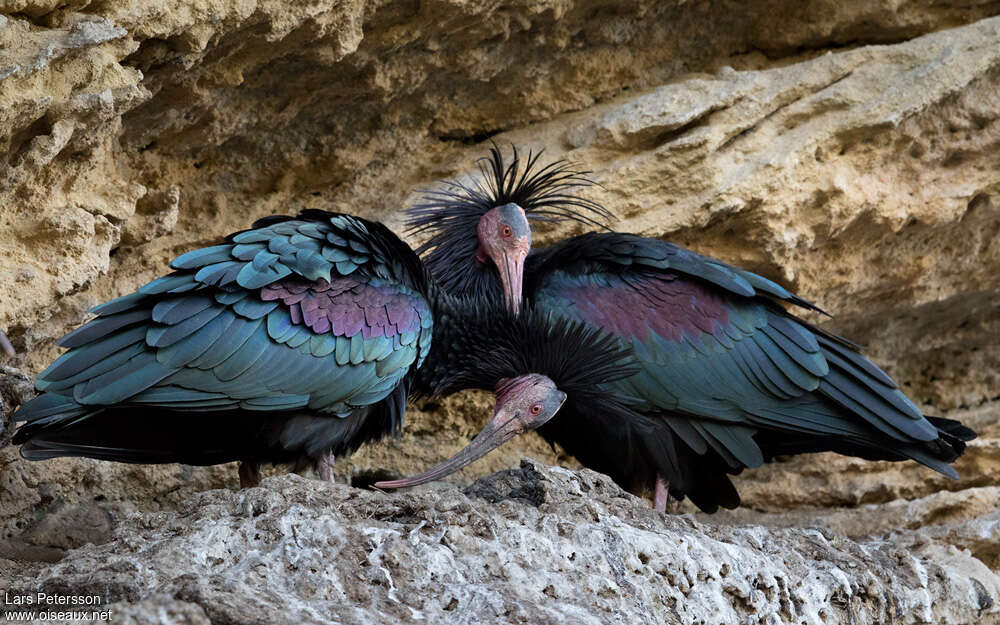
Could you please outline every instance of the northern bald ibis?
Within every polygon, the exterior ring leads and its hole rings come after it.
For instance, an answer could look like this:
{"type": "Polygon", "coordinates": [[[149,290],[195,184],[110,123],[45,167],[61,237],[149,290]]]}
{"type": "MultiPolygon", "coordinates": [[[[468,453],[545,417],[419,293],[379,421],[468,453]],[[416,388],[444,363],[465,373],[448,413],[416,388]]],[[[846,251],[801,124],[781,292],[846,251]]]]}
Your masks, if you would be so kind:
{"type": "Polygon", "coordinates": [[[29,461],[73,455],[129,463],[179,463],[206,465],[240,460],[240,481],[245,487],[258,483],[260,463],[313,464],[321,478],[331,480],[333,455],[351,452],[361,444],[401,430],[408,394],[444,395],[465,388],[491,388],[507,377],[498,399],[505,409],[530,411],[536,403],[545,409],[533,414],[540,418],[557,409],[563,393],[540,379],[544,375],[574,391],[574,380],[591,377],[614,378],[622,353],[620,345],[578,325],[545,326],[532,315],[516,317],[501,303],[449,297],[431,280],[417,255],[385,226],[356,217],[311,210],[294,217],[270,217],[226,238],[225,243],[187,253],[171,262],[174,272],[92,310],[98,316],[58,341],[67,351],[35,379],[40,394],[17,410],[14,419],[25,422],[13,439],[29,461]],[[548,347],[568,345],[586,356],[583,375],[548,347]],[[516,339],[517,350],[502,346],[516,339]]]}
{"type": "MultiPolygon", "coordinates": [[[[951,465],[975,433],[953,420],[923,416],[889,376],[862,355],[856,345],[804,321],[786,310],[786,305],[816,311],[820,309],[768,279],[663,241],[629,234],[602,232],[575,236],[526,256],[523,295],[539,311],[601,331],[633,352],[627,362],[638,372],[615,382],[594,378],[592,384],[618,396],[634,397],[638,403],[630,413],[609,414],[572,399],[552,420],[531,422],[548,442],[557,443],[588,467],[605,473],[632,492],[653,490],[655,506],[662,510],[669,495],[689,498],[704,511],[737,507],[740,498],[729,477],[747,467],[757,467],[778,455],[828,451],[870,459],[895,460],[913,459],[950,477],[958,477],[951,465]]],[[[609,213],[593,202],[574,196],[575,189],[588,183],[585,174],[560,161],[539,168],[537,152],[521,163],[516,150],[508,163],[495,145],[480,166],[482,177],[471,183],[452,182],[411,209],[411,228],[432,235],[421,249],[430,271],[454,292],[489,298],[512,297],[501,283],[516,284],[510,270],[488,264],[492,256],[478,252],[491,244],[482,235],[494,232],[497,219],[524,222],[510,230],[519,241],[510,246],[526,253],[531,244],[527,217],[566,218],[592,223],[609,213]]],[[[500,413],[460,457],[463,464],[497,446],[500,413]]],[[[426,481],[427,477],[378,483],[380,487],[400,487],[426,481]]],[[[447,463],[431,472],[436,479],[456,465],[447,463]]]]}

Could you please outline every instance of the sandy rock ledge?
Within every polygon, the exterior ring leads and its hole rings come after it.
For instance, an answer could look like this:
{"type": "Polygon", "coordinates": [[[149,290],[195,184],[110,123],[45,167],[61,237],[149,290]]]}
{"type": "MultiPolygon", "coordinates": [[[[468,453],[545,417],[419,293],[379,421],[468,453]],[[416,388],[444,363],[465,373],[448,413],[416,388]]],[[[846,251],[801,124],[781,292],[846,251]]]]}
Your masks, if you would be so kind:
{"type": "Polygon", "coordinates": [[[316,482],[292,475],[268,479],[262,487],[245,491],[213,490],[192,495],[172,511],[128,516],[106,544],[75,549],[54,567],[4,565],[0,583],[16,592],[99,594],[110,600],[114,623],[482,623],[770,623],[999,623],[1000,578],[968,552],[949,546],[954,537],[901,531],[853,541],[822,528],[769,529],[760,525],[728,525],[654,513],[646,503],[621,491],[605,477],[587,470],[576,472],[523,460],[519,469],[487,475],[462,492],[453,486],[393,495],[316,482]]]}

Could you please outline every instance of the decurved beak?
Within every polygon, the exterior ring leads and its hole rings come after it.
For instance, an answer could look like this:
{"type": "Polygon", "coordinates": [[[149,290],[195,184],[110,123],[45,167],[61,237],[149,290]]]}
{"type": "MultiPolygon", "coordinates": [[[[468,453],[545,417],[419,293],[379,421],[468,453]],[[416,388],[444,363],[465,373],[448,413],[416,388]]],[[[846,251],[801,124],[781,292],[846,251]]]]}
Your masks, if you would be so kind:
{"type": "Polygon", "coordinates": [[[497,263],[504,291],[506,302],[509,308],[515,315],[519,314],[523,288],[523,274],[526,255],[524,252],[502,252],[502,262],[497,263]]]}
{"type": "MultiPolygon", "coordinates": [[[[441,479],[461,469],[489,453],[517,435],[541,426],[557,413],[558,409],[543,417],[538,417],[505,407],[501,407],[478,435],[464,448],[449,459],[420,474],[411,477],[374,483],[375,488],[390,489],[412,487],[441,479]]],[[[560,405],[565,399],[565,394],[560,392],[561,396],[560,405]]]]}

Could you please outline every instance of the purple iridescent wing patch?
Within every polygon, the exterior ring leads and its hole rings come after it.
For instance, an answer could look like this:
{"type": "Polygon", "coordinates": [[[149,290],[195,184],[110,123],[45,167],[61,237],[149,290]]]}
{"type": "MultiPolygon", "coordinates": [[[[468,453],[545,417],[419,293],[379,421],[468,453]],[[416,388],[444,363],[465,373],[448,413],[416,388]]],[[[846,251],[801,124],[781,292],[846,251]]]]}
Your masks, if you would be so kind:
{"type": "Polygon", "coordinates": [[[624,338],[635,338],[641,341],[648,340],[651,329],[664,339],[680,342],[685,334],[690,337],[705,333],[714,334],[730,323],[730,312],[723,297],[710,287],[695,281],[682,279],[672,274],[649,278],[631,277],[626,280],[617,276],[599,275],[570,276],[566,274],[557,273],[545,283],[537,299],[541,306],[594,325],[624,338]]]}
{"type": "Polygon", "coordinates": [[[420,331],[422,318],[429,316],[429,310],[423,298],[404,291],[397,285],[339,276],[331,281],[323,279],[312,282],[295,279],[283,280],[261,288],[261,299],[265,301],[279,300],[287,307],[293,324],[306,326],[315,333],[350,337],[360,333],[364,339],[379,337],[392,338],[397,335],[414,333],[420,331]]]}

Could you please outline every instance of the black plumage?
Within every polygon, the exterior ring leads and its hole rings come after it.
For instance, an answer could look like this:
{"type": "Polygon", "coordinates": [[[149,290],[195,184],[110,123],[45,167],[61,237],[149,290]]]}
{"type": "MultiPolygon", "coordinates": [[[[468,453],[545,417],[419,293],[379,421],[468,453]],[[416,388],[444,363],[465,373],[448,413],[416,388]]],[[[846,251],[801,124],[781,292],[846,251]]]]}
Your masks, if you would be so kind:
{"type": "MultiPolygon", "coordinates": [[[[571,237],[542,250],[532,250],[524,265],[524,297],[536,309],[564,322],[581,323],[632,350],[627,365],[636,372],[613,381],[594,377],[591,382],[607,392],[636,400],[630,411],[602,413],[587,408],[594,402],[572,402],[572,392],[564,409],[537,430],[550,442],[560,444],[587,466],[606,473],[627,489],[645,490],[665,479],[673,496],[689,496],[703,510],[737,506],[739,497],[727,476],[782,455],[830,451],[872,459],[913,459],[951,477],[957,477],[951,464],[975,433],[955,421],[925,417],[888,376],[862,355],[856,345],[811,325],[788,311],[786,305],[819,311],[817,307],[766,278],[662,241],[628,234],[604,232],[571,237]]],[[[494,146],[483,176],[496,178],[488,187],[464,185],[480,191],[473,197],[459,193],[439,195],[418,208],[419,226],[433,234],[434,247],[424,258],[434,276],[459,275],[472,270],[471,244],[456,242],[477,236],[472,217],[520,196],[518,183],[531,179],[538,158],[521,164],[516,153],[508,163],[494,146]],[[450,216],[460,215],[465,234],[456,234],[450,216]]],[[[451,281],[452,292],[503,297],[495,282],[491,286],[451,281]]],[[[575,212],[581,205],[579,199],[561,205],[562,214],[575,212]]],[[[587,182],[582,176],[574,179],[577,185],[557,195],[555,202],[587,182]]],[[[561,168],[572,171],[566,164],[549,164],[544,171],[561,168]]],[[[606,214],[585,203],[589,215],[606,214]]],[[[532,187],[532,193],[544,193],[544,183],[532,187]]]]}
{"type": "Polygon", "coordinates": [[[260,220],[250,229],[230,235],[222,244],[183,255],[172,263],[175,271],[123,297],[94,308],[97,317],[58,341],[69,350],[36,379],[41,394],[17,411],[14,418],[25,422],[13,439],[28,460],[70,455],[126,462],[212,464],[234,460],[299,464],[354,450],[359,444],[400,430],[409,377],[431,346],[433,288],[418,256],[383,225],[358,218],[319,211],[307,211],[295,217],[279,216],[260,220]],[[385,311],[395,314],[391,324],[385,311]]]}
{"type": "MultiPolygon", "coordinates": [[[[449,296],[430,277],[417,255],[382,224],[351,216],[312,210],[294,217],[277,216],[259,220],[249,229],[230,235],[219,245],[190,252],[173,261],[174,272],[93,310],[97,316],[58,342],[69,350],[36,378],[40,395],[17,410],[14,419],[24,422],[13,438],[25,459],[40,460],[61,456],[81,456],[121,462],[211,464],[242,460],[241,482],[255,483],[259,463],[313,464],[328,473],[332,455],[348,454],[362,444],[401,431],[407,396],[449,393],[471,387],[492,389],[502,375],[516,375],[519,352],[505,350],[513,359],[502,370],[479,352],[493,350],[490,335],[469,334],[470,328],[504,337],[536,331],[498,304],[449,296]]],[[[567,327],[565,339],[593,352],[598,363],[608,340],[587,341],[589,334],[567,327]]]]}

